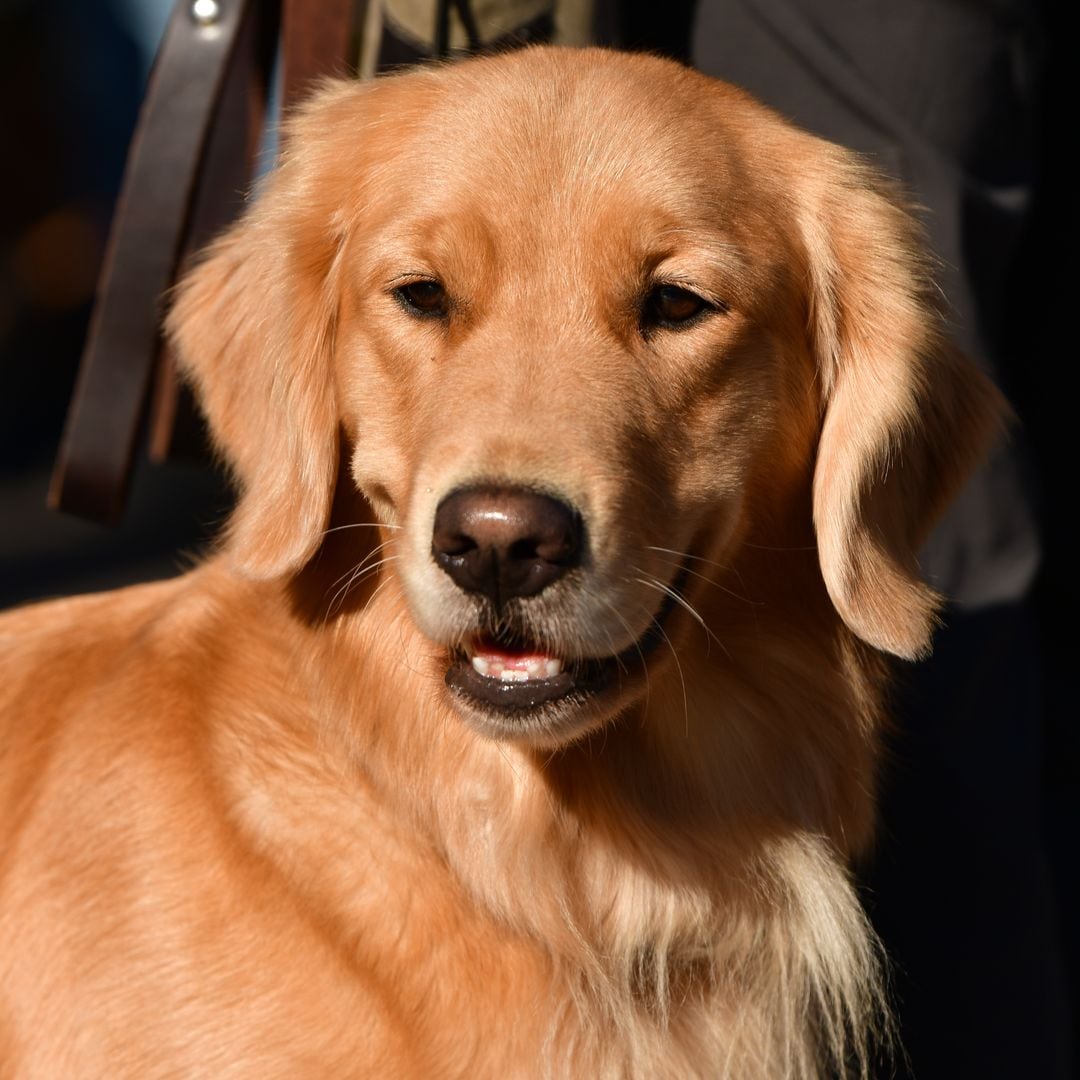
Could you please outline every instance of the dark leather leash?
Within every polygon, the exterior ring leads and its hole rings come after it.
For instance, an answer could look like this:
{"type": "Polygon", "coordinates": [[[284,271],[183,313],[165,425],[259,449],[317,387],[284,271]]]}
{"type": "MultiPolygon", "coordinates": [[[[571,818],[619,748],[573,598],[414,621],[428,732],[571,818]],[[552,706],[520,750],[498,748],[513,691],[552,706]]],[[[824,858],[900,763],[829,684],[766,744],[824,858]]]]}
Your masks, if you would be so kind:
{"type": "MultiPolygon", "coordinates": [[[[49,492],[49,506],[105,523],[116,523],[122,512],[160,350],[161,303],[185,254],[202,244],[234,216],[250,181],[263,129],[275,46],[281,33],[283,102],[288,105],[317,74],[345,69],[355,9],[354,0],[228,0],[181,0],[175,5],[155,63],[129,154],[89,332],[49,492]]],[[[168,356],[158,371],[153,397],[151,447],[159,456],[169,447],[181,398],[168,356]]]]}

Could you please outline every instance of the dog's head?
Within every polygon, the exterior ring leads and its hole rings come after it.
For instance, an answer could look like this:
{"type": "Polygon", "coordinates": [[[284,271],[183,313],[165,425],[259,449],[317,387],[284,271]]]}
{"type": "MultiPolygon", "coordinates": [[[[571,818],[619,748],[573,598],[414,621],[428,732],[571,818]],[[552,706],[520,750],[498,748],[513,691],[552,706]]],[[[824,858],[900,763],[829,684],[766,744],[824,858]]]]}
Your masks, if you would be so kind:
{"type": "Polygon", "coordinates": [[[592,51],[535,50],[419,71],[367,85],[329,84],[289,124],[284,161],[250,210],[181,286],[169,325],[220,444],[243,488],[227,544],[236,567],[255,578],[296,573],[322,544],[339,468],[347,470],[396,545],[396,567],[420,630],[447,650],[448,692],[466,718],[486,733],[555,744],[577,736],[642,694],[657,643],[690,618],[696,582],[734,564],[747,537],[816,535],[820,576],[839,617],[864,642],[906,658],[927,651],[937,597],[918,579],[914,550],[987,441],[1001,410],[995,390],[943,342],[914,226],[879,180],[847,152],[797,131],[739,91],[662,60],[592,51]],[[339,463],[339,429],[352,459],[339,463]]]}

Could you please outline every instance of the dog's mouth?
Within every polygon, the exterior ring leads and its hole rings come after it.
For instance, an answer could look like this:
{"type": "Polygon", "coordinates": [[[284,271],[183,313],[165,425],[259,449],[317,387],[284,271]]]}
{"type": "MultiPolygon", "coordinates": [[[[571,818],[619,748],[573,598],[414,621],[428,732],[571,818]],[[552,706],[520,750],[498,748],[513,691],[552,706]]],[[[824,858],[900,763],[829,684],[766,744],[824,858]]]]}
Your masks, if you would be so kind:
{"type": "Polygon", "coordinates": [[[590,693],[601,689],[610,681],[615,658],[570,662],[542,651],[531,643],[489,637],[484,635],[457,652],[446,676],[446,683],[455,692],[471,698],[476,702],[510,714],[531,709],[576,693],[590,693]]]}
{"type": "Polygon", "coordinates": [[[606,657],[567,658],[548,651],[543,645],[513,633],[479,634],[452,652],[445,680],[467,720],[484,734],[497,738],[560,742],[580,734],[607,712],[622,690],[644,677],[650,654],[667,638],[665,627],[676,607],[681,605],[689,571],[681,567],[643,635],[626,650],[606,657]]]}

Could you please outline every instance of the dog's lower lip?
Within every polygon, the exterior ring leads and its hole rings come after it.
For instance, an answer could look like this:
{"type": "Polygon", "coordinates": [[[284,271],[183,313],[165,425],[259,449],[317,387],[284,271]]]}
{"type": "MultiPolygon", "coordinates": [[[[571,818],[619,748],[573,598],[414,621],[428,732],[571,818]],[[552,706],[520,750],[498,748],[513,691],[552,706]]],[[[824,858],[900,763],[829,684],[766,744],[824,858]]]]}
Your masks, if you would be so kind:
{"type": "Polygon", "coordinates": [[[534,708],[565,697],[574,692],[596,691],[606,681],[603,661],[587,661],[569,664],[539,646],[519,641],[512,643],[481,634],[465,649],[457,653],[446,675],[446,683],[452,689],[497,710],[511,713],[534,708]]]}
{"type": "Polygon", "coordinates": [[[488,706],[506,712],[529,710],[562,698],[576,691],[595,691],[602,687],[596,680],[588,678],[586,669],[602,665],[587,665],[583,668],[565,669],[552,676],[543,678],[531,678],[521,681],[507,681],[482,675],[475,670],[467,657],[459,657],[449,667],[445,679],[448,687],[488,706]]]}

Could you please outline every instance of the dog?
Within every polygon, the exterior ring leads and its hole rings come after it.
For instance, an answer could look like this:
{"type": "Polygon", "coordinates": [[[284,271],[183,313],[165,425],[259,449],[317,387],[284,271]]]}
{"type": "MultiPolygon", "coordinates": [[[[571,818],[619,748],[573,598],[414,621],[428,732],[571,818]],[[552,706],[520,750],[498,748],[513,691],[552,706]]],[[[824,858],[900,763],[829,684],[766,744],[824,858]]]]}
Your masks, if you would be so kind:
{"type": "Polygon", "coordinates": [[[859,904],[848,865],[871,844],[884,692],[893,660],[928,652],[939,599],[920,579],[914,552],[999,428],[1005,408],[995,388],[947,343],[918,227],[888,184],[847,151],[799,131],[741,91],[654,56],[537,48],[321,88],[288,123],[282,161],[245,214],[186,275],[172,302],[166,328],[239,489],[238,503],[215,553],[180,579],[24,608],[4,618],[0,806],[0,1072],[5,1077],[792,1077],[868,1073],[890,1037],[879,947],[859,904]]]}

